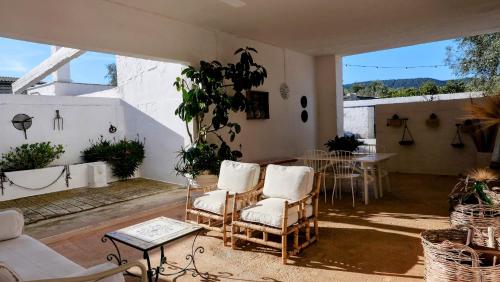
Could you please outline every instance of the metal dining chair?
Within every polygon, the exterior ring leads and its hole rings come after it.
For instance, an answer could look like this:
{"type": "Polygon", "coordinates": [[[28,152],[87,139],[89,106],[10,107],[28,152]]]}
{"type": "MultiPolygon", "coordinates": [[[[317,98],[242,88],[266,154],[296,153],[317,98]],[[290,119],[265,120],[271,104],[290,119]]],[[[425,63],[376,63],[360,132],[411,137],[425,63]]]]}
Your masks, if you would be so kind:
{"type": "Polygon", "coordinates": [[[328,170],[330,163],[329,156],[328,152],[321,150],[313,150],[306,152],[304,163],[305,165],[314,169],[314,171],[320,174],[322,183],[322,187],[324,194],[325,204],[327,200],[326,179],[327,176],[333,175],[333,172],[328,170]]]}
{"type": "Polygon", "coordinates": [[[334,151],[330,154],[331,158],[331,167],[333,168],[334,176],[334,186],[332,196],[332,205],[334,201],[334,197],[337,186],[337,181],[339,188],[339,194],[341,198],[342,184],[342,180],[346,179],[350,180],[351,191],[352,193],[353,207],[355,207],[355,200],[354,181],[362,177],[361,172],[360,174],[356,168],[356,163],[351,152],[345,151],[334,151]]]}

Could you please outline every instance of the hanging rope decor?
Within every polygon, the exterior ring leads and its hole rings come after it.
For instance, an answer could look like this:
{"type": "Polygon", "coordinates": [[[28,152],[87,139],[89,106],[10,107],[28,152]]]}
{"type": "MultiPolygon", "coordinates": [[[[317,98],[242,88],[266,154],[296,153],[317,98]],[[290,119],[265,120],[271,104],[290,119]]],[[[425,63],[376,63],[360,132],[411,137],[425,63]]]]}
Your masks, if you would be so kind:
{"type": "Polygon", "coordinates": [[[65,177],[65,181],[66,187],[69,187],[69,180],[71,179],[71,175],[69,167],[69,165],[65,165],[62,170],[60,174],[57,177],[57,178],[48,184],[41,187],[29,187],[18,184],[13,181],[7,177],[5,173],[3,172],[0,173],[0,188],[3,196],[4,194],[4,182],[8,182],[10,186],[15,186],[23,189],[30,190],[41,190],[49,187],[56,183],[56,182],[64,176],[65,177]]]}
{"type": "Polygon", "coordinates": [[[456,133],[452,141],[451,146],[455,148],[462,148],[466,145],[463,142],[461,130],[462,124],[456,124],[456,133]]]}
{"type": "Polygon", "coordinates": [[[283,49],[283,71],[284,81],[281,83],[280,88],[280,94],[283,100],[284,98],[284,100],[288,99],[290,90],[289,87],[286,82],[287,81],[286,74],[286,56],[285,49],[283,49]]]}
{"type": "Polygon", "coordinates": [[[412,135],[407,125],[407,123],[408,119],[402,119],[404,127],[402,138],[399,142],[400,145],[410,145],[414,144],[414,140],[412,135]]]}

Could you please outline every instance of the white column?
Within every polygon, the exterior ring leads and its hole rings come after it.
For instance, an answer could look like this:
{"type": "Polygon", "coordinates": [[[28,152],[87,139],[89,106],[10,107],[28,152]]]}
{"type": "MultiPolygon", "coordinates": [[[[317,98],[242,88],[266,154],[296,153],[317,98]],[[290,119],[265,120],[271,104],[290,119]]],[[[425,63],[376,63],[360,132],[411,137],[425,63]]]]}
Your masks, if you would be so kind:
{"type": "Polygon", "coordinates": [[[343,95],[342,72],[342,57],[337,55],[330,55],[326,56],[319,56],[315,57],[315,77],[317,101],[317,148],[323,147],[326,142],[337,135],[343,135],[343,95]]]}
{"type": "MultiPolygon", "coordinates": [[[[69,62],[55,70],[52,74],[53,80],[55,82],[71,82],[71,77],[70,64],[69,62]]],[[[52,55],[58,50],[63,47],[57,46],[51,46],[51,53],[52,55]]]]}

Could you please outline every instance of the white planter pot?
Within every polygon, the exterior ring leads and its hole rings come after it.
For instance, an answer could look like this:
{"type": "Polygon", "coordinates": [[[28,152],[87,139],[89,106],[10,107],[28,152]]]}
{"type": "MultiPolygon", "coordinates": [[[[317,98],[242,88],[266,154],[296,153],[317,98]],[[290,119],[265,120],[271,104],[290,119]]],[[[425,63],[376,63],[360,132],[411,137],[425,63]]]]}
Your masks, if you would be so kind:
{"type": "Polygon", "coordinates": [[[202,174],[193,179],[190,175],[185,175],[188,180],[188,184],[193,187],[197,188],[199,187],[203,187],[215,184],[218,182],[218,176],[213,174],[202,174]]]}

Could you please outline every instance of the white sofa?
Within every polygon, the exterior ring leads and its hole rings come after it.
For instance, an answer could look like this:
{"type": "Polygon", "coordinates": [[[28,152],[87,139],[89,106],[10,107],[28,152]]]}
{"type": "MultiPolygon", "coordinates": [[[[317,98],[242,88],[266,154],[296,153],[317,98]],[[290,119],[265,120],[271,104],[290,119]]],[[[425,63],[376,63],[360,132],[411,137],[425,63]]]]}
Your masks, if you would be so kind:
{"type": "Polygon", "coordinates": [[[12,209],[0,211],[0,281],[4,282],[17,281],[89,281],[112,282],[124,282],[122,272],[130,267],[135,266],[144,270],[144,266],[137,264],[131,264],[120,266],[110,263],[106,263],[92,267],[87,269],[81,266],[61,255],[39,241],[27,235],[23,234],[24,220],[22,213],[18,210],[12,209]]]}

